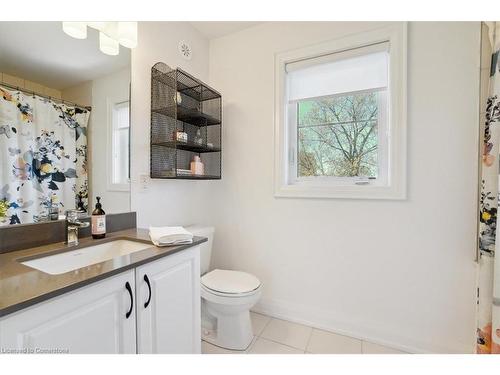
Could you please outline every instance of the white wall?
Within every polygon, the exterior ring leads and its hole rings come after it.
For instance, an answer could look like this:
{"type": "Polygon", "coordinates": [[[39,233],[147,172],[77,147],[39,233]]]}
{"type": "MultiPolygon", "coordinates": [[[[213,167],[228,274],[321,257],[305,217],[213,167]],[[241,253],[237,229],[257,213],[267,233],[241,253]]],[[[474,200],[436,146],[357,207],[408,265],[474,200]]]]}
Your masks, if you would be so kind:
{"type": "MultiPolygon", "coordinates": [[[[474,296],[475,266],[473,260],[476,219],[479,57],[479,23],[410,23],[408,33],[408,199],[404,201],[296,199],[278,199],[273,197],[273,70],[275,53],[332,39],[351,33],[380,26],[375,23],[272,23],[260,25],[212,41],[210,45],[210,83],[222,92],[224,101],[224,124],[223,181],[211,191],[212,219],[216,227],[214,266],[248,271],[256,274],[264,283],[264,294],[258,310],[412,351],[435,352],[471,352],[474,341],[474,296]]],[[[136,133],[148,126],[149,72],[146,68],[159,57],[160,51],[154,50],[134,63],[140,63],[133,81],[144,81],[143,87],[135,89],[135,99],[143,101],[135,116],[136,133]]],[[[156,184],[143,204],[176,210],[181,209],[193,190],[176,192],[169,184],[156,184]],[[181,202],[171,204],[171,193],[181,202]]],[[[135,149],[145,166],[148,149],[144,137],[135,149]]],[[[138,45],[145,49],[158,46],[153,41],[141,39],[138,45]]],[[[166,213],[167,219],[183,219],[178,214],[166,213]]],[[[159,220],[162,214],[153,212],[154,221],[159,220]]],[[[205,72],[201,67],[197,73],[203,77],[205,72]]],[[[168,51],[169,39],[163,44],[168,51]]]]}
{"type": "Polygon", "coordinates": [[[102,205],[106,213],[118,213],[130,211],[130,191],[118,191],[112,188],[108,185],[111,175],[111,143],[110,141],[112,125],[108,107],[109,103],[117,103],[129,100],[130,76],[130,68],[126,68],[92,81],[92,105],[90,134],[91,156],[91,190],[92,202],[89,202],[90,210],[94,209],[96,201],[95,197],[100,195],[102,205]]]}
{"type": "Polygon", "coordinates": [[[61,91],[56,89],[45,86],[36,82],[30,81],[16,76],[8,75],[10,74],[0,72],[0,82],[24,89],[26,90],[33,91],[38,94],[44,95],[59,99],[61,98],[61,91]]]}
{"type": "Polygon", "coordinates": [[[75,86],[69,87],[62,90],[62,99],[66,100],[71,101],[80,105],[85,106],[92,106],[92,81],[85,81],[75,86]]]}
{"type": "Polygon", "coordinates": [[[151,225],[183,225],[195,222],[207,222],[210,213],[206,210],[207,199],[210,186],[217,185],[217,181],[150,180],[147,185],[147,190],[143,190],[139,181],[141,175],[149,176],[150,108],[151,94],[150,90],[151,68],[156,62],[163,62],[172,67],[179,67],[203,80],[208,80],[208,41],[186,22],[140,22],[138,32],[138,47],[132,51],[131,118],[132,150],[131,167],[132,191],[131,208],[138,213],[138,227],[147,227],[151,225]],[[183,59],[178,51],[178,42],[184,40],[191,44],[193,52],[192,59],[188,61],[183,59]]]}
{"type": "Polygon", "coordinates": [[[259,276],[265,285],[260,311],[409,350],[428,352],[471,352],[474,340],[474,291],[475,267],[472,260],[475,243],[478,114],[479,23],[413,23],[409,24],[408,110],[408,200],[401,201],[279,199],[273,198],[273,70],[275,53],[332,39],[347,34],[380,26],[372,23],[268,23],[214,40],[210,44],[187,23],[148,23],[139,23],[139,45],[132,54],[132,210],[137,210],[139,227],[197,222],[215,224],[216,232],[213,265],[249,271],[259,276]],[[205,80],[222,92],[224,101],[224,128],[223,177],[221,181],[150,180],[146,190],[142,191],[139,175],[149,175],[150,68],[157,61],[180,67],[205,80]],[[194,53],[192,61],[182,60],[176,46],[181,38],[191,43],[194,53]]]}

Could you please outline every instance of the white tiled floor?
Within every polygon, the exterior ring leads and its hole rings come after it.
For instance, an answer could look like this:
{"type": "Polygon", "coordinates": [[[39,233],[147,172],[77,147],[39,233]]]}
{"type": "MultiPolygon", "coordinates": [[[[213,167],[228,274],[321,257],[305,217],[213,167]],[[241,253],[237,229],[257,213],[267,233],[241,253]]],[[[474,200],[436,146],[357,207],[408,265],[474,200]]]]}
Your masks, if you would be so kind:
{"type": "Polygon", "coordinates": [[[404,354],[404,352],[380,345],[337,334],[282,320],[251,312],[252,326],[253,327],[254,339],[249,347],[246,351],[236,351],[220,348],[203,341],[202,344],[202,354],[301,354],[305,353],[310,354],[404,354]]]}

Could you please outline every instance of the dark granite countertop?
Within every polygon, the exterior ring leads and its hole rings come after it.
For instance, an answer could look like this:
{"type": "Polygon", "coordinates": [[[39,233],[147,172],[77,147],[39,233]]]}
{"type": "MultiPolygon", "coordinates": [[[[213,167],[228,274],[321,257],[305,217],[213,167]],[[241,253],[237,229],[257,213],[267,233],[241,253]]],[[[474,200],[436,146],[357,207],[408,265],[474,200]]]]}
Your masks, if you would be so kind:
{"type": "Polygon", "coordinates": [[[27,307],[97,281],[101,280],[163,257],[207,241],[205,237],[194,237],[192,244],[163,247],[157,247],[152,244],[149,238],[148,231],[144,229],[130,229],[107,234],[105,239],[95,240],[90,237],[80,239],[79,246],[68,247],[62,242],[54,243],[48,245],[0,254],[0,317],[13,313],[27,307]],[[106,261],[68,272],[57,275],[51,275],[22,264],[19,260],[33,259],[105,243],[114,240],[128,240],[151,244],[149,248],[124,256],[106,261]]]}

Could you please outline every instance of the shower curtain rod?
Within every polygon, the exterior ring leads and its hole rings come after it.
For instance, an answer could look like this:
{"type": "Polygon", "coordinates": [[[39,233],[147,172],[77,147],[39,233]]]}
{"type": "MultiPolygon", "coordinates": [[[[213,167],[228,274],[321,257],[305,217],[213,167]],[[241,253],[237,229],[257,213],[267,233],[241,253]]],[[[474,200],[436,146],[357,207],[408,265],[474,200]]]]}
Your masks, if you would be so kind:
{"type": "Polygon", "coordinates": [[[91,106],[84,106],[77,103],[62,99],[49,96],[30,90],[25,89],[18,86],[14,86],[10,84],[0,81],[0,86],[5,86],[12,89],[16,90],[21,91],[27,94],[36,95],[54,101],[60,102],[63,104],[68,104],[78,108],[83,109],[90,111],[91,111],[91,106]]]}

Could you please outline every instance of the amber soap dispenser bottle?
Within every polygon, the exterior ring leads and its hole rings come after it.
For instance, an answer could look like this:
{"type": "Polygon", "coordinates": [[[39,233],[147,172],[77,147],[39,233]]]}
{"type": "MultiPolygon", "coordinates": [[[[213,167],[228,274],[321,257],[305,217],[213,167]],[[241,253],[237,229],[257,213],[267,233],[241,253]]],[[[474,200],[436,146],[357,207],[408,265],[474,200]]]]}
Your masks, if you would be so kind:
{"type": "Polygon", "coordinates": [[[92,238],[97,239],[104,238],[106,233],[106,221],[105,212],[102,208],[100,201],[101,197],[96,197],[97,201],[95,208],[92,213],[91,224],[91,228],[92,238]]]}

